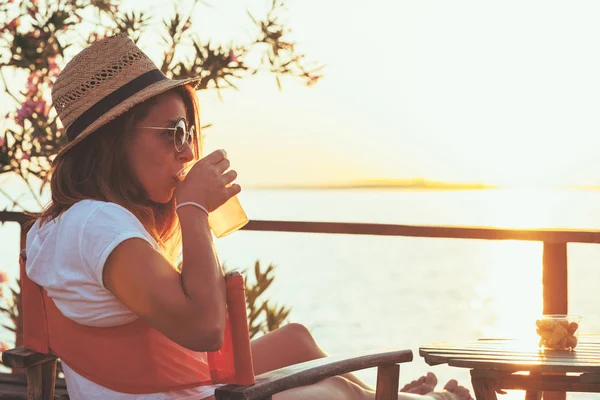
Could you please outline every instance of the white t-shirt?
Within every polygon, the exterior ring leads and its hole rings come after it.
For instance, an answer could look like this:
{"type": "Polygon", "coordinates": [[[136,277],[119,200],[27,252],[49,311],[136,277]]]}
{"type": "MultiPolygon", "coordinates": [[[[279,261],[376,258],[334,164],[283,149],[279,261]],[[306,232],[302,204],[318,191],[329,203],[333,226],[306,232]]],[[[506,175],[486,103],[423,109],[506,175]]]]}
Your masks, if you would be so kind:
{"type": "MultiPolygon", "coordinates": [[[[145,240],[158,250],[158,245],[134,214],[125,208],[114,203],[91,200],[84,200],[75,204],[58,218],[44,224],[40,229],[38,220],[27,234],[26,248],[27,256],[26,270],[29,278],[46,289],[60,311],[68,318],[82,325],[101,327],[106,327],[122,325],[135,320],[139,317],[126,307],[107,289],[103,285],[103,269],[105,262],[112,251],[119,243],[131,238],[139,238],[145,240]]],[[[215,386],[205,386],[168,392],[139,395],[126,394],[113,391],[84,378],[63,362],[63,366],[69,397],[73,400],[90,399],[119,400],[135,400],[203,399],[213,395],[215,386]]]]}

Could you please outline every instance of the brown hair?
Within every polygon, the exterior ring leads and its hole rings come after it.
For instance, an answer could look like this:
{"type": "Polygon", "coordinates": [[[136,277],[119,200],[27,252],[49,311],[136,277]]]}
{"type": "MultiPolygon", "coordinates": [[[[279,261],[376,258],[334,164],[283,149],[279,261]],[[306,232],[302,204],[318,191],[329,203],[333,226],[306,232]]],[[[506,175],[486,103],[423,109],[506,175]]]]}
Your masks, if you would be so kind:
{"type": "MultiPolygon", "coordinates": [[[[104,125],[68,152],[53,164],[45,182],[50,181],[52,200],[41,213],[33,215],[43,224],[59,216],[80,200],[90,199],[116,203],[131,211],[160,246],[164,254],[172,263],[176,263],[181,243],[181,230],[175,210],[174,198],[165,204],[152,202],[129,166],[129,161],[125,150],[124,141],[135,122],[143,118],[159,96],[154,97],[137,105],[129,111],[104,125]]],[[[191,86],[183,86],[171,90],[180,94],[184,100],[188,120],[195,125],[197,134],[194,139],[193,148],[196,159],[200,154],[200,143],[199,106],[195,91],[191,86]]]]}

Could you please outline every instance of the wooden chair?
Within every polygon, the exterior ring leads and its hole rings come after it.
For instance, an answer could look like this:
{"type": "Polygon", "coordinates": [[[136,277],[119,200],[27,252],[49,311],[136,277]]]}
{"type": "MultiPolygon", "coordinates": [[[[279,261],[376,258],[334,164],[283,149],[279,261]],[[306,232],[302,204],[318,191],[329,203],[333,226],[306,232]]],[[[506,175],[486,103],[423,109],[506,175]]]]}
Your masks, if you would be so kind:
{"type": "MultiPolygon", "coordinates": [[[[347,357],[332,356],[286,367],[256,376],[256,384],[247,386],[226,385],[216,390],[215,396],[217,400],[270,400],[274,394],[293,388],[315,383],[325,378],[367,368],[378,367],[376,400],[396,400],[399,386],[399,364],[412,361],[413,355],[411,350],[399,350],[377,353],[365,353],[347,357]]],[[[21,347],[5,351],[2,355],[2,363],[12,368],[27,369],[26,387],[16,388],[10,399],[42,400],[68,399],[62,378],[60,387],[55,393],[57,359],[52,355],[36,353],[21,347]]]]}
{"type": "MultiPolygon", "coordinates": [[[[290,366],[254,377],[254,384],[245,386],[231,385],[221,387],[214,393],[217,400],[263,400],[271,399],[272,395],[292,388],[315,383],[325,378],[372,367],[378,367],[377,388],[377,400],[397,400],[399,380],[399,364],[412,361],[413,355],[411,350],[400,350],[380,353],[365,353],[349,357],[328,357],[290,366]]],[[[42,400],[69,399],[63,379],[57,386],[57,359],[54,355],[39,353],[23,347],[19,347],[2,352],[2,362],[7,366],[14,369],[26,369],[26,386],[11,385],[11,392],[17,391],[6,397],[2,395],[2,383],[0,380],[0,399],[9,398],[13,399],[42,400]]],[[[241,370],[247,369],[252,370],[249,340],[246,335],[247,331],[246,307],[243,286],[243,279],[238,271],[226,275],[229,284],[236,281],[240,284],[228,292],[228,305],[231,318],[238,320],[237,329],[231,333],[244,342],[243,363],[241,370]],[[249,363],[249,368],[244,367],[249,363]]],[[[23,280],[25,258],[25,254],[21,252],[21,272],[23,280]]],[[[252,382],[252,378],[245,381],[252,382]]]]}

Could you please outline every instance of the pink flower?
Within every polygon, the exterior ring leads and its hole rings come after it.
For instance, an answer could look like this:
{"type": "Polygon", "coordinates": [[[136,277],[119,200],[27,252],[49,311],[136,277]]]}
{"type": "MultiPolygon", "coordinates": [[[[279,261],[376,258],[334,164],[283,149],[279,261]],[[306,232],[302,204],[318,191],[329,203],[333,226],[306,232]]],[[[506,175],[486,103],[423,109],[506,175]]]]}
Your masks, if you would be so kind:
{"type": "Polygon", "coordinates": [[[21,159],[24,160],[30,160],[30,155],[26,153],[23,153],[21,159]]]}
{"type": "Polygon", "coordinates": [[[23,126],[24,124],[24,122],[27,117],[27,111],[23,110],[25,109],[19,109],[21,110],[17,110],[17,116],[16,114],[15,122],[19,125],[23,126]]]}
{"type": "Polygon", "coordinates": [[[17,111],[15,120],[19,125],[23,126],[24,122],[24,120],[30,118],[32,115],[34,111],[35,104],[31,99],[27,99],[22,105],[22,107],[18,110],[17,111]]]}
{"type": "Polygon", "coordinates": [[[37,84],[36,84],[32,82],[28,82],[27,85],[27,93],[29,94],[33,94],[37,92],[37,84]]]}
{"type": "Polygon", "coordinates": [[[39,100],[41,101],[34,102],[34,111],[39,114],[45,116],[46,105],[46,101],[44,100],[39,100]]]}
{"type": "Polygon", "coordinates": [[[41,73],[37,72],[31,72],[27,80],[27,89],[28,93],[30,96],[38,92],[38,86],[41,81],[42,76],[41,73]]]}
{"type": "Polygon", "coordinates": [[[22,105],[22,107],[17,111],[17,115],[15,119],[19,125],[23,126],[25,119],[29,119],[35,112],[40,116],[46,117],[49,111],[49,108],[45,100],[42,99],[35,101],[31,99],[27,99],[22,105]]]}
{"type": "Polygon", "coordinates": [[[237,56],[235,56],[233,49],[230,49],[229,55],[227,61],[228,63],[233,62],[238,62],[238,60],[237,56]]]}
{"type": "Polygon", "coordinates": [[[320,78],[320,76],[311,76],[307,82],[306,83],[307,86],[311,86],[317,83],[320,78]]]}
{"type": "Polygon", "coordinates": [[[14,18],[14,19],[4,26],[0,31],[10,30],[11,31],[15,31],[18,26],[20,26],[20,20],[16,18],[14,18]]]}
{"type": "Polygon", "coordinates": [[[49,57],[48,60],[48,66],[49,74],[52,76],[56,76],[60,73],[60,69],[56,62],[56,57],[49,57]]]}
{"type": "Polygon", "coordinates": [[[7,273],[3,271],[0,271],[0,284],[8,282],[9,278],[7,273]]]}

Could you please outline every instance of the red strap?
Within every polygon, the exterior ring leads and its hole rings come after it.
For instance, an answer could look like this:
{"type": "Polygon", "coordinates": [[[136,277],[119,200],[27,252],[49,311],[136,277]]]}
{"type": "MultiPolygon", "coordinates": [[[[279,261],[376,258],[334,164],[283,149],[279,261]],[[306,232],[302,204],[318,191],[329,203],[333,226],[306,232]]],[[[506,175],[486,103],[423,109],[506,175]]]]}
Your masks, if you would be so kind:
{"type": "Polygon", "coordinates": [[[255,383],[248,324],[246,308],[245,288],[243,276],[239,273],[234,273],[227,281],[227,302],[229,315],[231,322],[231,332],[232,336],[234,364],[236,373],[236,383],[240,385],[250,385],[255,383]]]}
{"type": "MultiPolygon", "coordinates": [[[[243,385],[255,384],[254,374],[248,328],[243,275],[239,273],[232,273],[227,276],[227,319],[223,346],[219,351],[207,353],[210,372],[213,383],[225,383],[243,385]]],[[[43,296],[43,288],[27,277],[26,270],[26,257],[23,253],[20,259],[20,267],[23,319],[24,348],[46,354],[50,354],[47,314],[43,296]]]]}
{"type": "Polygon", "coordinates": [[[21,295],[23,318],[23,344],[25,348],[41,353],[50,354],[48,327],[45,306],[43,298],[42,288],[30,279],[28,277],[26,273],[26,254],[24,249],[20,257],[20,273],[21,295]]]}
{"type": "Polygon", "coordinates": [[[208,360],[212,378],[215,383],[231,383],[239,385],[250,385],[255,384],[248,325],[243,277],[238,271],[227,275],[227,316],[224,343],[220,351],[208,353],[208,360]],[[229,371],[233,371],[234,376],[227,376],[229,371]]]}

